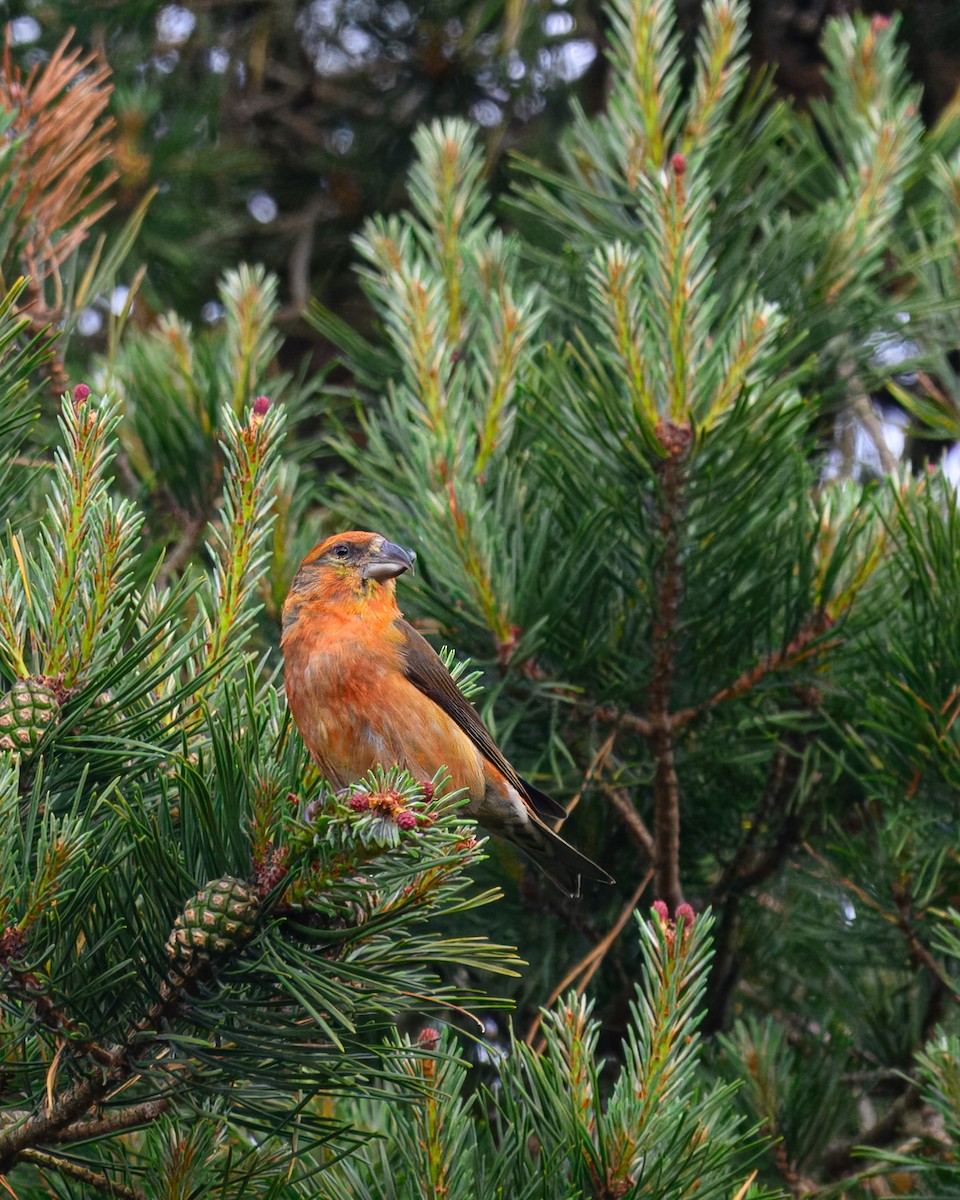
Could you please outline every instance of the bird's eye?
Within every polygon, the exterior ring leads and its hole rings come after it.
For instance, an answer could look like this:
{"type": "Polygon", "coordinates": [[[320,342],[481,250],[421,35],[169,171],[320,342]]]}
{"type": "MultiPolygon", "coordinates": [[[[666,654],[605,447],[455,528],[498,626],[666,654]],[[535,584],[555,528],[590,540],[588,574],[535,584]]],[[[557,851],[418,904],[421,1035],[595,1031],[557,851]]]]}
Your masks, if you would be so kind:
{"type": "Polygon", "coordinates": [[[349,547],[344,543],[338,543],[332,547],[331,552],[333,556],[341,560],[345,559],[350,555],[349,547]]]}

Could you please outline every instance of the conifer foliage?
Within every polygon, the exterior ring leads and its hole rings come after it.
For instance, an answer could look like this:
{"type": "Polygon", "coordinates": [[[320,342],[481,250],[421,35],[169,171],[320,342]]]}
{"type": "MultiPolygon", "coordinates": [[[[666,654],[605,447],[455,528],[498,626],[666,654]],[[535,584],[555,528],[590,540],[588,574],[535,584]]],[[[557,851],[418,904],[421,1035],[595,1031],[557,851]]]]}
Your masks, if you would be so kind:
{"type": "Polygon", "coordinates": [[[408,1106],[381,1100],[366,1103],[357,1115],[382,1136],[331,1169],[323,1183],[330,1200],[370,1194],[394,1200],[412,1196],[463,1198],[510,1195],[526,1200],[559,1200],[563,1196],[676,1199],[691,1194],[728,1199],[762,1195],[751,1187],[757,1171],[748,1167],[761,1145],[732,1117],[729,1085],[700,1086],[697,1075],[702,1049],[698,1035],[709,950],[710,917],[694,919],[688,907],[675,925],[659,904],[648,921],[637,921],[643,967],[618,1072],[597,1056],[601,1024],[591,1013],[591,1004],[571,991],[544,1019],[542,1046],[535,1048],[514,1040],[498,1063],[495,1086],[466,1096],[464,1064],[442,1057],[453,1049],[450,1039],[429,1028],[405,1047],[409,1072],[421,1085],[421,1094],[408,1106]]]}
{"type": "MultiPolygon", "coordinates": [[[[135,240],[138,216],[114,246],[87,244],[102,194],[75,165],[103,158],[105,74],[64,50],[25,90],[83,112],[49,272],[11,284],[0,303],[0,1117],[0,1180],[19,1197],[458,1197],[578,1200],[949,1194],[957,1185],[960,721],[960,508],[947,471],[899,465],[871,396],[880,383],[924,433],[960,434],[959,391],[945,347],[960,346],[960,107],[925,132],[890,21],[840,19],[826,35],[833,95],[806,114],[777,99],[748,72],[744,3],[706,0],[692,58],[686,59],[671,0],[611,0],[609,103],[596,119],[576,111],[556,169],[517,162],[505,233],[494,224],[476,131],[452,119],[419,130],[407,212],[370,221],[356,245],[382,337],[373,345],[317,306],[312,319],[341,346],[355,381],[356,414],[338,427],[325,401],[310,409],[337,477],[314,491],[297,422],[319,395],[315,384],[277,367],[276,281],[254,266],[224,274],[219,328],[197,331],[172,314],[141,330],[118,318],[101,361],[50,410],[46,376],[57,333],[36,329],[23,304],[44,283],[66,336],[83,298],[98,294],[135,240]],[[445,782],[380,768],[339,793],[318,777],[290,720],[274,670],[276,604],[317,523],[309,510],[416,546],[422,571],[403,600],[484,710],[513,763],[569,802],[575,840],[619,879],[573,908],[541,888],[501,846],[482,843],[445,782]],[[488,937],[494,899],[499,926],[530,963],[488,937]],[[907,327],[911,362],[883,348],[907,327]]],[[[23,139],[63,136],[56,120],[23,121],[7,95],[8,233],[0,258],[12,281],[27,262],[23,139]]]]}
{"type": "MultiPolygon", "coordinates": [[[[957,495],[934,450],[912,478],[871,395],[885,388],[917,430],[957,438],[960,391],[946,349],[958,345],[957,198],[960,128],[956,104],[924,132],[893,21],[856,16],[831,22],[824,42],[832,94],[804,112],[777,98],[747,69],[747,6],[730,0],[706,2],[689,61],[670,0],[615,0],[609,5],[612,76],[607,109],[595,119],[575,111],[558,170],[519,160],[506,208],[514,233],[491,230],[474,132],[453,121],[420,132],[409,214],[371,222],[357,242],[363,281],[383,327],[381,344],[340,337],[358,384],[363,441],[344,435],[334,443],[352,471],[340,484],[346,513],[417,548],[422,585],[409,605],[487,670],[486,710],[513,755],[542,786],[573,796],[572,836],[619,879],[620,896],[594,895],[573,915],[527,880],[517,920],[521,944],[538,944],[546,967],[539,994],[528,975],[519,998],[531,1002],[563,977],[583,987],[607,957],[610,1014],[623,1010],[623,982],[639,964],[617,935],[645,888],[675,913],[685,900],[717,909],[717,952],[707,992],[711,1030],[742,1020],[724,1044],[724,1068],[752,1082],[739,1099],[780,1142],[768,1158],[769,1179],[799,1195],[859,1173],[858,1147],[903,1144],[934,1060],[927,1039],[955,1026],[954,961],[935,951],[956,884],[956,609],[957,495]],[[588,945],[571,946],[571,920],[588,945]]],[[[317,310],[317,326],[337,337],[337,320],[317,310]]]]}
{"type": "Polygon", "coordinates": [[[438,780],[428,803],[422,785],[390,776],[357,782],[364,805],[331,796],[309,771],[271,679],[253,668],[248,634],[270,529],[283,411],[260,402],[223,414],[225,473],[219,526],[209,544],[214,570],[169,585],[137,584],[133,567],[141,515],[129,500],[112,498],[108,487],[120,413],[80,384],[62,406],[62,438],[38,535],[31,545],[12,534],[0,560],[3,607],[0,660],[9,687],[3,697],[2,880],[0,907],[4,1050],[0,1120],[0,1170],[31,1163],[45,1173],[130,1195],[158,1194],[146,1182],[162,1160],[124,1131],[163,1119],[170,1139],[192,1138],[176,1124],[193,1110],[215,1144],[235,1122],[258,1135],[252,1152],[222,1147],[222,1181],[240,1190],[240,1180],[285,1170],[290,1146],[270,1141],[291,1120],[305,1149],[338,1134],[338,1124],[308,1101],[321,1088],[369,1087],[403,1074],[384,1035],[403,1008],[467,998],[435,975],[439,963],[510,970],[511,953],[479,940],[439,936],[425,919],[491,899],[464,893],[463,869],[479,851],[438,780]]]}

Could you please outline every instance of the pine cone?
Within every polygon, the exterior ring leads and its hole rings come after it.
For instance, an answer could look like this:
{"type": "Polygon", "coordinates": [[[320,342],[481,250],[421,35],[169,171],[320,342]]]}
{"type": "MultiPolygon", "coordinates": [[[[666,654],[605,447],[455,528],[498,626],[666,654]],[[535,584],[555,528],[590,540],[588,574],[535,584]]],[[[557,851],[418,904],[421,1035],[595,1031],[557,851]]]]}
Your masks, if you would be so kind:
{"type": "Polygon", "coordinates": [[[46,730],[58,720],[61,707],[61,698],[57,688],[43,678],[31,677],[15,681],[11,688],[0,698],[0,750],[18,750],[29,754],[34,751],[46,730]]]}
{"type": "Polygon", "coordinates": [[[226,956],[246,943],[255,932],[260,910],[260,900],[255,891],[236,878],[225,877],[209,883],[190,900],[177,918],[167,943],[171,964],[171,979],[177,986],[216,957],[226,956]]]}

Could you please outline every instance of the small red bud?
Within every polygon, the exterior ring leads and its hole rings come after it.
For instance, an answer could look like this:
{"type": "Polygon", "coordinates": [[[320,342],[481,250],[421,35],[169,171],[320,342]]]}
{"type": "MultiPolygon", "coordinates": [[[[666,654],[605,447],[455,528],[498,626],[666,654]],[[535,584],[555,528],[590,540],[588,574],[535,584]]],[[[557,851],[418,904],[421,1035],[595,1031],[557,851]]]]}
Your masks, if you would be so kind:
{"type": "Polygon", "coordinates": [[[687,167],[687,161],[685,156],[680,153],[675,153],[671,159],[671,165],[675,175],[680,178],[686,173],[687,167]]]}
{"type": "Polygon", "coordinates": [[[685,929],[689,929],[695,921],[695,915],[693,909],[689,904],[685,903],[678,906],[676,915],[678,922],[682,920],[685,929]]]}
{"type": "Polygon", "coordinates": [[[880,14],[876,14],[871,17],[870,26],[872,32],[877,33],[885,31],[890,27],[891,21],[889,17],[880,14]]]}
{"type": "Polygon", "coordinates": [[[419,783],[421,794],[425,803],[429,803],[433,800],[435,793],[435,787],[432,780],[424,780],[419,783]]]}
{"type": "Polygon", "coordinates": [[[438,1046],[440,1039],[440,1033],[436,1028],[430,1027],[426,1027],[420,1033],[417,1038],[417,1042],[420,1047],[429,1050],[434,1050],[438,1046]]]}
{"type": "Polygon", "coordinates": [[[417,825],[417,819],[414,813],[407,811],[403,811],[398,814],[395,819],[397,827],[404,831],[409,831],[415,829],[417,825]]]}
{"type": "Polygon", "coordinates": [[[261,395],[256,398],[253,405],[253,411],[256,416],[264,417],[271,407],[271,402],[268,397],[261,395]]]}
{"type": "Polygon", "coordinates": [[[76,385],[73,391],[73,400],[75,404],[82,404],[87,400],[90,394],[90,389],[88,385],[81,383],[76,385]]]}
{"type": "Polygon", "coordinates": [[[368,795],[362,792],[358,792],[349,797],[348,804],[353,811],[360,812],[367,811],[370,807],[370,800],[368,795]]]}
{"type": "Polygon", "coordinates": [[[662,900],[655,900],[652,906],[654,912],[657,916],[661,925],[665,927],[669,921],[669,910],[667,904],[662,900]]]}

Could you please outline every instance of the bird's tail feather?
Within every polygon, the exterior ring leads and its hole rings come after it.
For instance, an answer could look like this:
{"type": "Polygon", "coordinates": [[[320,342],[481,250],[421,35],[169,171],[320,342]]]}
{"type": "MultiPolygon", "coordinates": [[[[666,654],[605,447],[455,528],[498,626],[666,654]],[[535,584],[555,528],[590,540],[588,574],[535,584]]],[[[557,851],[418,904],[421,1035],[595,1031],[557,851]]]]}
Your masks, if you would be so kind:
{"type": "Polygon", "coordinates": [[[560,890],[572,897],[580,896],[580,878],[613,884],[613,879],[606,871],[573,847],[532,814],[528,822],[503,830],[504,835],[526,854],[560,890]]]}

